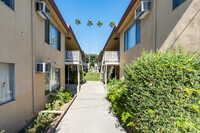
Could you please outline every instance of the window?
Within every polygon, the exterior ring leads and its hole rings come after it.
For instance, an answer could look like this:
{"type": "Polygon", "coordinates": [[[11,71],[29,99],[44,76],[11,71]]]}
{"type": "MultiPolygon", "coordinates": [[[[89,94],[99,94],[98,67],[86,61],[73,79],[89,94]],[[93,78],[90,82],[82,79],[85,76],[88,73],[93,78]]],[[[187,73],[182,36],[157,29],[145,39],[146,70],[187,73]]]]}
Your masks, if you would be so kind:
{"type": "Polygon", "coordinates": [[[128,42],[128,39],[127,35],[128,37],[128,33],[127,30],[124,34],[124,51],[127,51],[128,50],[127,46],[128,42]]]}
{"type": "Polygon", "coordinates": [[[126,51],[134,46],[139,43],[140,43],[140,32],[141,26],[140,21],[137,21],[133,26],[124,33],[124,51],[126,51]]]}
{"type": "Polygon", "coordinates": [[[0,0],[12,9],[14,10],[14,8],[15,0],[0,0]]]}
{"type": "Polygon", "coordinates": [[[59,31],[51,24],[49,20],[45,20],[45,42],[49,44],[53,47],[60,51],[61,41],[61,35],[60,31],[59,31]]]}
{"type": "Polygon", "coordinates": [[[56,68],[51,68],[51,72],[49,73],[45,73],[45,95],[46,95],[53,91],[54,90],[58,89],[59,87],[60,89],[60,69],[56,68]]]}
{"type": "Polygon", "coordinates": [[[174,9],[180,5],[187,0],[173,0],[173,9],[174,9]]]}
{"type": "Polygon", "coordinates": [[[15,99],[14,95],[15,85],[15,78],[14,65],[12,64],[4,63],[0,63],[0,105],[13,100],[15,99]]]}

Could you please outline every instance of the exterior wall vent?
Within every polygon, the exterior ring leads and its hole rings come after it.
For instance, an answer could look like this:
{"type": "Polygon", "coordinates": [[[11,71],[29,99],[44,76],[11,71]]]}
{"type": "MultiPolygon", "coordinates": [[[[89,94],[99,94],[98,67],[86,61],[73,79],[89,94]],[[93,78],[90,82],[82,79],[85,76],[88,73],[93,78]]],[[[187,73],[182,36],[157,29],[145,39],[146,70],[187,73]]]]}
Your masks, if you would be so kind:
{"type": "Polygon", "coordinates": [[[51,65],[43,62],[37,62],[36,65],[36,72],[39,73],[50,73],[51,67],[51,65]]]}
{"type": "Polygon", "coordinates": [[[141,2],[137,8],[136,7],[135,14],[135,18],[136,20],[141,19],[143,19],[151,10],[151,2],[149,1],[141,1],[141,2]]]}
{"type": "Polygon", "coordinates": [[[46,3],[42,1],[38,1],[37,3],[36,1],[36,9],[38,13],[42,18],[46,19],[50,19],[51,17],[50,9],[47,7],[46,3]]]}

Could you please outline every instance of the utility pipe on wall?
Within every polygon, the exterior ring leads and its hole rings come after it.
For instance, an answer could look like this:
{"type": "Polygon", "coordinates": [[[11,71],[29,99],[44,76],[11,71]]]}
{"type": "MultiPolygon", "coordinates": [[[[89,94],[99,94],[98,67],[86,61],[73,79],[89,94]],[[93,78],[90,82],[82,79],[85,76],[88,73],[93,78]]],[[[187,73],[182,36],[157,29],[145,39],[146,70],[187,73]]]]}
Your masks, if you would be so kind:
{"type": "Polygon", "coordinates": [[[34,67],[35,69],[34,54],[34,35],[33,28],[34,30],[34,25],[33,21],[34,21],[33,17],[34,9],[35,6],[34,5],[35,1],[33,0],[31,0],[31,54],[32,58],[31,63],[32,61],[31,65],[32,63],[32,90],[33,104],[33,112],[35,113],[36,112],[35,109],[35,80],[34,82],[35,76],[35,72],[34,69],[35,71],[34,67]]]}

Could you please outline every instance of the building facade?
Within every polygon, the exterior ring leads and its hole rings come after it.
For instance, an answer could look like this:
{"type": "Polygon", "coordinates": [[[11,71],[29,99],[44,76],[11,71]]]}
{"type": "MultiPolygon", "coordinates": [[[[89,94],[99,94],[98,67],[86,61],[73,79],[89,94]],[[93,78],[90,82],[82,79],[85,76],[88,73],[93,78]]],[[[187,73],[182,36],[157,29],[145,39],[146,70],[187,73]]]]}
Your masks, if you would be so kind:
{"type": "Polygon", "coordinates": [[[65,57],[66,50],[66,46],[74,45],[78,46],[76,50],[81,51],[81,56],[85,56],[77,41],[75,36],[72,36],[73,32],[69,25],[66,24],[53,0],[44,0],[46,6],[45,10],[51,19],[43,17],[38,11],[38,3],[43,1],[29,0],[0,0],[0,51],[0,131],[5,129],[9,133],[16,132],[26,124],[26,120],[29,120],[36,115],[38,111],[44,109],[46,103],[48,102],[47,97],[52,91],[61,87],[65,87],[65,80],[66,74],[65,69],[66,55],[65,57]],[[66,40],[70,37],[71,42],[66,40]],[[44,68],[43,72],[39,71],[44,68]]]}
{"type": "Polygon", "coordinates": [[[198,34],[200,33],[200,22],[199,24],[200,16],[199,12],[200,10],[200,2],[197,0],[148,0],[149,4],[150,10],[141,18],[136,18],[136,10],[140,10],[138,11],[141,12],[141,3],[147,0],[132,0],[129,5],[118,25],[114,28],[114,32],[112,32],[105,47],[104,48],[99,57],[103,54],[108,47],[112,47],[118,45],[120,53],[120,78],[123,78],[124,73],[123,69],[127,64],[132,62],[136,58],[141,56],[143,51],[149,51],[153,50],[154,51],[158,50],[162,52],[166,51],[168,49],[173,48],[177,49],[179,45],[183,47],[188,51],[192,52],[196,51],[200,49],[200,38],[198,34]],[[119,37],[119,44],[113,43],[113,36],[119,37]]]}

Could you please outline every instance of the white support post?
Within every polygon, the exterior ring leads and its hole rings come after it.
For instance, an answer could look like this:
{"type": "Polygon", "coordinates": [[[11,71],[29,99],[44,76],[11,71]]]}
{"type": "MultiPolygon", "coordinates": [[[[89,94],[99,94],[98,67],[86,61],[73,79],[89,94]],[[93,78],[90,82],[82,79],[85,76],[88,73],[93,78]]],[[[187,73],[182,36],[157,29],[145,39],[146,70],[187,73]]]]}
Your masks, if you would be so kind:
{"type": "Polygon", "coordinates": [[[107,65],[105,65],[105,85],[107,85],[107,65]]]}
{"type": "Polygon", "coordinates": [[[69,73],[70,65],[68,65],[68,86],[69,84],[69,73]]]}
{"type": "Polygon", "coordinates": [[[77,93],[79,93],[80,87],[80,67],[81,66],[77,65],[77,69],[78,77],[78,88],[77,93]]]}
{"type": "Polygon", "coordinates": [[[101,65],[100,67],[100,71],[99,69],[100,75],[100,80],[101,78],[101,74],[102,76],[101,71],[101,65]]]}
{"type": "Polygon", "coordinates": [[[116,71],[117,73],[116,69],[116,65],[115,68],[115,80],[116,78],[116,71]]]}

